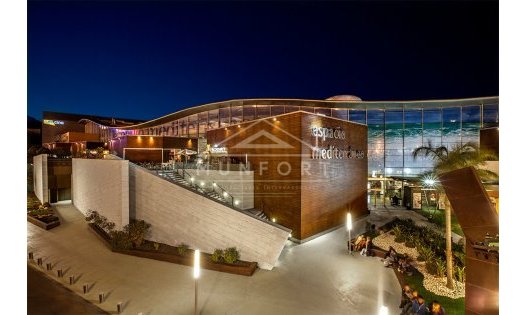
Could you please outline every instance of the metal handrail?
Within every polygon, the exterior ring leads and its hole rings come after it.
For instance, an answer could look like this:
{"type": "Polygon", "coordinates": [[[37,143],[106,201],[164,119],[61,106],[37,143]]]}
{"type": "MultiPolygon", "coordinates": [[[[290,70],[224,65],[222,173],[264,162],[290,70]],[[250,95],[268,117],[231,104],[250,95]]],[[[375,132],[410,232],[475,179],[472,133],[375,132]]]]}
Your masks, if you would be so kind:
{"type": "MultiPolygon", "coordinates": [[[[215,182],[212,182],[212,191],[216,192],[217,194],[216,188],[220,189],[219,190],[219,195],[223,197],[227,203],[229,203],[234,207],[236,207],[235,203],[235,199],[233,195],[229,193],[225,189],[215,182]],[[228,201],[228,197],[230,197],[230,202],[228,201]]],[[[185,168],[179,168],[175,163],[174,165],[175,171],[179,176],[179,170],[181,170],[181,172],[180,176],[182,176],[184,180],[185,178],[185,173],[190,179],[194,177],[186,171],[185,168]]],[[[191,182],[192,187],[196,189],[196,190],[200,188],[199,186],[192,181],[191,182]]],[[[201,188],[203,190],[204,192],[204,188],[201,188]]]]}
{"type": "MultiPolygon", "coordinates": [[[[291,229],[274,222],[263,219],[247,211],[234,207],[227,203],[221,203],[224,205],[232,209],[233,210],[257,220],[273,226],[278,228],[289,233],[292,231],[291,229]]],[[[188,187],[177,183],[172,181],[168,181],[182,188],[196,193],[202,195],[202,196],[216,202],[218,201],[206,194],[200,192],[196,190],[192,187],[188,187]]],[[[159,170],[156,172],[149,172],[149,173],[162,179],[167,181],[167,179],[159,174],[159,172],[164,170],[159,170]]],[[[136,164],[132,162],[128,162],[135,167],[144,169],[150,171],[146,168],[142,166],[136,164]]]]}

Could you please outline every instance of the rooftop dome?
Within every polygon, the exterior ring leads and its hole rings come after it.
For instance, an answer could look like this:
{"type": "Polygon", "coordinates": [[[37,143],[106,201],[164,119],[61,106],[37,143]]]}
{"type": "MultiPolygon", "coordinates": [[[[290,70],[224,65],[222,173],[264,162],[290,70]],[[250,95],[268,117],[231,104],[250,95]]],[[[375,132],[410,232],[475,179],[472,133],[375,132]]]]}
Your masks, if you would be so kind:
{"type": "Polygon", "coordinates": [[[359,97],[352,95],[336,95],[338,96],[333,96],[326,99],[327,100],[344,101],[361,101],[363,100],[359,97]]]}

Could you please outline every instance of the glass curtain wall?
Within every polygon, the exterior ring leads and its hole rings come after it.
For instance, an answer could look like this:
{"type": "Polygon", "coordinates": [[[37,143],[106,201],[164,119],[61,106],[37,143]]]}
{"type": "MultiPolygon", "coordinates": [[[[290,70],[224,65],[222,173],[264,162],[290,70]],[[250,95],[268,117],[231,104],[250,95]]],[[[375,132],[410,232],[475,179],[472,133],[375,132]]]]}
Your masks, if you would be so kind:
{"type": "MultiPolygon", "coordinates": [[[[135,134],[152,135],[166,135],[184,137],[204,136],[207,130],[225,127],[247,121],[269,117],[299,110],[311,112],[368,125],[368,164],[369,176],[400,176],[413,177],[433,167],[433,159],[421,157],[413,159],[412,154],[415,148],[424,145],[438,146],[443,145],[450,149],[457,145],[469,142],[479,143],[479,128],[498,127],[499,121],[498,104],[445,107],[438,105],[431,107],[422,106],[417,107],[396,103],[395,104],[375,105],[378,107],[367,109],[364,104],[359,108],[325,108],[305,106],[271,105],[262,105],[232,106],[211,110],[188,116],[160,126],[136,130],[135,134]]],[[[106,131],[103,126],[95,125],[92,129],[97,128],[101,136],[104,140],[110,136],[109,127],[106,131]]]]}

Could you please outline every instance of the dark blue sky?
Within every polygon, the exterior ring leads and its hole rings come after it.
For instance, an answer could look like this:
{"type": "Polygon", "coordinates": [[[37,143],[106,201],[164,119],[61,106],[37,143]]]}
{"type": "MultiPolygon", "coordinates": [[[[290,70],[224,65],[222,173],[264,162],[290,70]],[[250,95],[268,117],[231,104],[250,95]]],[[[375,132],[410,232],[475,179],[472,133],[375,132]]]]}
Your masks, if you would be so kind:
{"type": "Polygon", "coordinates": [[[43,110],[143,119],[155,118],[182,108],[209,102],[240,98],[306,98],[321,99],[340,94],[354,94],[365,100],[398,100],[452,98],[498,95],[498,2],[356,2],[348,3],[290,2],[286,3],[148,2],[58,2],[28,1],[28,114],[40,119],[43,110]]]}

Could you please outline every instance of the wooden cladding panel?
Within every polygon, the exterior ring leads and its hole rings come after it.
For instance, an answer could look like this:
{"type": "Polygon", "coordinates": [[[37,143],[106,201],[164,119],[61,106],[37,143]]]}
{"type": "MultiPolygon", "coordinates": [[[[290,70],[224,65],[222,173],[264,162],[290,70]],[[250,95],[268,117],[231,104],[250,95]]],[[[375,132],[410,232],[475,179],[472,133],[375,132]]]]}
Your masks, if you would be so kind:
{"type": "Polygon", "coordinates": [[[355,218],[367,213],[367,155],[360,159],[332,159],[324,160],[312,159],[312,146],[317,144],[321,147],[332,145],[344,149],[352,148],[367,152],[367,126],[303,112],[295,112],[252,122],[245,123],[207,132],[207,139],[209,144],[227,148],[229,156],[237,156],[242,162],[247,158],[254,173],[254,207],[262,210],[271,218],[275,218],[277,223],[292,229],[292,236],[298,239],[304,239],[344,223],[346,213],[350,208],[355,218]],[[346,139],[328,139],[322,141],[312,136],[311,128],[316,125],[328,128],[339,128],[345,132],[346,139]]]}

